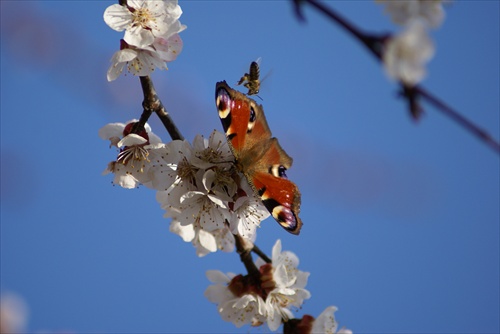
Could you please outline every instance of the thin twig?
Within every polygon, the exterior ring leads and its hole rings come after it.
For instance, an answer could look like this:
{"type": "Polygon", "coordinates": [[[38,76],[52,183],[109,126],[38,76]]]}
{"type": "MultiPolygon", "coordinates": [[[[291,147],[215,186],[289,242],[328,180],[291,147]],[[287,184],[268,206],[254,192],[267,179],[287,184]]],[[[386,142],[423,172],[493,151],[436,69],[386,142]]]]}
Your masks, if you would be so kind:
{"type": "Polygon", "coordinates": [[[252,251],[265,261],[267,263],[272,263],[272,260],[263,252],[255,245],[253,245],[252,251]]]}
{"type": "MultiPolygon", "coordinates": [[[[401,95],[408,99],[408,103],[411,116],[416,119],[422,113],[417,101],[419,96],[423,97],[436,108],[486,144],[500,154],[500,143],[496,140],[484,130],[479,127],[420,86],[412,87],[409,91],[404,84],[400,82],[400,84],[403,88],[404,93],[401,95]]],[[[321,3],[316,0],[293,0],[293,3],[297,17],[303,21],[304,17],[301,6],[306,2],[327,16],[350,33],[367,47],[368,50],[382,63],[382,52],[383,46],[389,35],[372,35],[365,33],[360,29],[330,8],[321,3]]]]}
{"type": "Polygon", "coordinates": [[[245,266],[249,275],[260,279],[260,273],[253,260],[251,254],[252,249],[254,245],[248,242],[239,234],[234,235],[236,248],[237,252],[240,256],[241,261],[245,266]]]}
{"type": "Polygon", "coordinates": [[[438,98],[430,93],[422,87],[417,86],[414,88],[417,93],[431,104],[432,104],[440,111],[446,115],[451,118],[472,133],[473,133],[482,140],[489,146],[493,149],[500,153],[500,144],[493,139],[488,133],[478,127],[477,127],[464,117],[458,113],[438,98]]]}
{"type": "Polygon", "coordinates": [[[141,76],[140,79],[144,97],[143,106],[144,110],[141,116],[140,122],[144,121],[144,125],[147,120],[154,111],[160,119],[163,124],[168,132],[172,140],[183,140],[184,138],[171,118],[163,105],[156,92],[152,81],[149,76],[141,76]]]}

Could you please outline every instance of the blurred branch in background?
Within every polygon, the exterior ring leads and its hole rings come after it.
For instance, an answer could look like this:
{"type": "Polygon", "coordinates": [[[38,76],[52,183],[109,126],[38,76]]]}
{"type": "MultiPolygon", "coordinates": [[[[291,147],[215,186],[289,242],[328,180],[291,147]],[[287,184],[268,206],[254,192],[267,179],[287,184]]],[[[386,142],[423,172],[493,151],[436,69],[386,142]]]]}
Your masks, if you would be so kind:
{"type": "MultiPolygon", "coordinates": [[[[415,71],[420,71],[415,75],[419,78],[406,80],[403,74],[396,78],[401,89],[399,95],[407,100],[410,114],[414,120],[418,120],[423,113],[423,109],[420,104],[420,100],[422,99],[432,105],[439,111],[457,123],[464,129],[476,137],[485,144],[500,154],[500,143],[494,139],[491,135],[442,101],[438,97],[416,83],[422,79],[425,74],[425,69],[419,68],[411,68],[406,72],[415,71]]],[[[390,43],[401,37],[384,34],[372,34],[364,32],[333,10],[323,3],[316,0],[293,0],[294,9],[298,20],[305,22],[305,17],[303,13],[303,8],[304,4],[308,4],[319,11],[346,30],[362,43],[378,60],[388,66],[386,57],[389,52],[390,43]]],[[[421,53],[420,58],[416,60],[420,66],[433,55],[432,44],[427,40],[423,40],[430,45],[427,49],[427,45],[415,44],[416,35],[412,35],[411,46],[416,53],[421,53]]],[[[408,54],[409,49],[403,50],[400,49],[395,51],[401,53],[397,56],[416,57],[414,54],[408,54]]],[[[438,1],[431,5],[440,5],[442,4],[438,1]]],[[[394,1],[388,5],[399,5],[394,1]]],[[[405,62],[415,61],[414,58],[405,62]]],[[[409,64],[409,66],[415,66],[415,64],[409,64]]],[[[403,67],[399,63],[398,67],[403,67]]],[[[432,24],[437,25],[434,21],[432,24]]],[[[382,3],[385,1],[378,1],[382,3]]]]}

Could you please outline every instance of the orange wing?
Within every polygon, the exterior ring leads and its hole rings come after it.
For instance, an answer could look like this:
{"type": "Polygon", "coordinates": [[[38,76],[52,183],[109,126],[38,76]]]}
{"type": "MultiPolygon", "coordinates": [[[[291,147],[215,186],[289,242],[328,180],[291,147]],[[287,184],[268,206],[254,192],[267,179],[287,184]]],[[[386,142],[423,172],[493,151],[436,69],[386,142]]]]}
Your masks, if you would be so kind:
{"type": "Polygon", "coordinates": [[[276,138],[271,138],[271,132],[269,128],[261,106],[243,94],[232,89],[224,81],[216,84],[216,102],[225,133],[236,160],[236,165],[245,176],[256,192],[261,198],[265,206],[281,226],[291,233],[299,234],[302,224],[298,214],[300,210],[300,193],[296,185],[286,178],[285,170],[291,166],[292,160],[281,147],[276,138]]]}
{"type": "Polygon", "coordinates": [[[268,210],[279,224],[289,232],[295,234],[299,234],[302,226],[302,222],[298,215],[300,211],[300,193],[297,186],[286,177],[285,170],[291,166],[291,159],[284,151],[279,144],[276,138],[272,138],[269,146],[264,155],[258,162],[254,169],[249,171],[245,174],[256,190],[264,204],[268,210]]]}

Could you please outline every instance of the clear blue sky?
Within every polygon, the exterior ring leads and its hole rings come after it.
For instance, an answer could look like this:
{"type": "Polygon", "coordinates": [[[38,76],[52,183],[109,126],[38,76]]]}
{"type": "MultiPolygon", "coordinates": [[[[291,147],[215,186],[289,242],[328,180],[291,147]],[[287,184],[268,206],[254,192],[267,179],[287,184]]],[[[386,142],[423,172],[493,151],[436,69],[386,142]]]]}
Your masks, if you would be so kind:
{"type": "MultiPolygon", "coordinates": [[[[313,296],[298,313],[317,315],[330,304],[338,306],[337,320],[355,332],[470,333],[499,333],[499,156],[430,106],[418,124],[409,119],[403,101],[396,99],[396,85],[388,80],[377,62],[354,40],[328,20],[306,7],[307,24],[299,24],[288,1],[180,1],[187,30],[182,33],[184,51],[168,70],[152,75],[161,98],[187,139],[222,128],[214,104],[214,84],[222,79],[234,84],[252,61],[262,56],[261,72],[273,72],[264,82],[260,94],[271,129],[294,160],[294,165],[286,174],[301,187],[303,228],[300,237],[287,234],[271,218],[263,222],[256,243],[269,254],[276,239],[281,238],[284,249],[294,251],[301,259],[300,270],[311,272],[308,287],[313,296]]],[[[101,125],[137,118],[142,110],[139,80],[130,75],[108,84],[105,71],[122,35],[108,28],[101,18],[110,1],[1,1],[1,290],[19,293],[30,307],[28,330],[132,332],[249,332],[224,322],[202,293],[209,284],[204,271],[211,269],[241,273],[244,269],[235,254],[217,253],[198,259],[192,246],[168,231],[169,226],[150,189],[126,190],[111,185],[111,177],[100,175],[115,153],[96,134],[101,125]]],[[[423,85],[499,139],[500,102],[499,1],[458,1],[448,4],[444,24],[431,34],[438,48],[423,85]]],[[[380,32],[397,30],[378,4],[366,1],[329,1],[329,5],[365,29],[380,32]]],[[[166,141],[168,136],[155,119],[151,120],[152,129],[166,141]]]]}

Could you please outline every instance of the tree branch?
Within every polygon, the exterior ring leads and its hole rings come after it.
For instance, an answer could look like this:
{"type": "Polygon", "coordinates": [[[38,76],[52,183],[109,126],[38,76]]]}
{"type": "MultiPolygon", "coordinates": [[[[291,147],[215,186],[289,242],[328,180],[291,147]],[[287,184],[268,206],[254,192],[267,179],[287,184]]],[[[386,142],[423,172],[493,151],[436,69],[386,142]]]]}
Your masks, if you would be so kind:
{"type": "MultiPolygon", "coordinates": [[[[435,107],[436,109],[444,114],[454,121],[464,129],[469,132],[494,150],[500,154],[500,143],[496,140],[484,130],[479,127],[423,88],[419,86],[409,87],[400,82],[403,91],[400,95],[405,97],[408,101],[409,111],[413,118],[417,119],[422,111],[421,107],[418,102],[418,97],[422,97],[435,107]]],[[[384,43],[391,35],[375,35],[367,34],[333,10],[317,0],[293,0],[294,9],[299,20],[304,21],[304,16],[302,12],[303,3],[307,3],[321,12],[350,33],[357,39],[382,63],[382,52],[384,43]]]]}
{"type": "Polygon", "coordinates": [[[251,256],[251,252],[254,247],[252,243],[246,240],[241,236],[237,234],[234,235],[237,253],[240,255],[241,260],[245,266],[249,275],[260,279],[260,271],[256,266],[251,256]]]}
{"type": "Polygon", "coordinates": [[[143,91],[144,99],[142,104],[144,109],[143,113],[141,117],[139,122],[143,127],[153,112],[155,112],[160,119],[163,124],[168,132],[172,140],[183,140],[184,138],[169,115],[158,96],[156,92],[152,81],[149,76],[141,76],[140,78],[141,86],[143,91]]]}
{"type": "Polygon", "coordinates": [[[254,244],[252,249],[252,253],[253,252],[259,256],[263,260],[267,263],[272,263],[272,260],[254,244]]]}

